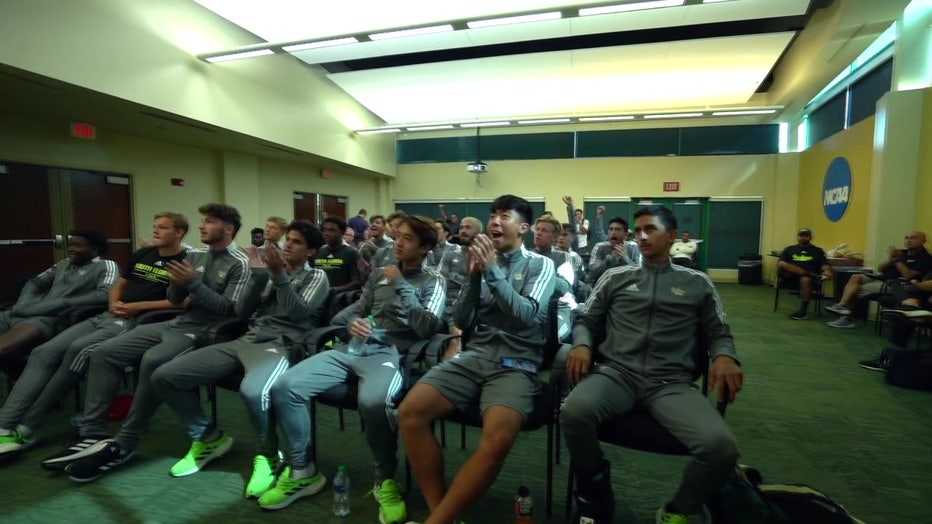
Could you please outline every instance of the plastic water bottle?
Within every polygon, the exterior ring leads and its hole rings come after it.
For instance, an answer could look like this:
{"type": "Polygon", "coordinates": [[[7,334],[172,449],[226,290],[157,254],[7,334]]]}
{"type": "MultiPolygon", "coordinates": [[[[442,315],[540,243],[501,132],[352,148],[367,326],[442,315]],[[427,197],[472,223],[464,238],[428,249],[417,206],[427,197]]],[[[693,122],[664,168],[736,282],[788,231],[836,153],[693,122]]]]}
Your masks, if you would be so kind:
{"type": "Polygon", "coordinates": [[[350,511],[349,495],[350,489],[350,479],[348,474],[344,465],[340,465],[332,483],[333,495],[333,506],[334,516],[343,517],[349,515],[350,511]]]}
{"type": "Polygon", "coordinates": [[[515,500],[515,524],[533,524],[533,499],[530,494],[529,489],[525,486],[520,486],[514,500],[515,500]]]}
{"type": "MultiPolygon", "coordinates": [[[[353,337],[350,341],[347,350],[349,354],[359,356],[366,356],[368,353],[368,349],[366,345],[367,340],[359,337],[353,337]]],[[[374,333],[376,329],[375,322],[373,316],[369,315],[366,319],[370,326],[370,330],[374,333]]]]}

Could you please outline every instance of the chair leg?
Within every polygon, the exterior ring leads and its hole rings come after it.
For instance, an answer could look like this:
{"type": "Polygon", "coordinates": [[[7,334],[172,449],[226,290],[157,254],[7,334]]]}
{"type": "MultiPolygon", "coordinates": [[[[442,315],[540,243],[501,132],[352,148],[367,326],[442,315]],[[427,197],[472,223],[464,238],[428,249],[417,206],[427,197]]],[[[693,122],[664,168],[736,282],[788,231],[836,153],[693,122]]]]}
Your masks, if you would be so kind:
{"type": "Polygon", "coordinates": [[[776,312],[778,307],[779,295],[780,289],[778,283],[775,287],[775,295],[774,299],[773,312],[776,312]]]}
{"type": "Polygon", "coordinates": [[[552,516],[553,490],[553,469],[554,447],[554,435],[555,429],[553,425],[547,424],[547,445],[546,468],[546,481],[545,508],[546,516],[549,520],[552,516]]]}
{"type": "Polygon", "coordinates": [[[460,440],[461,448],[462,450],[466,449],[466,428],[465,424],[460,424],[460,440]]]}
{"type": "Polygon", "coordinates": [[[338,408],[338,412],[339,428],[342,432],[345,428],[344,413],[342,408],[338,408]]]}
{"type": "Polygon", "coordinates": [[[568,467],[568,472],[567,485],[565,497],[565,519],[569,521],[572,511],[573,499],[572,494],[575,487],[575,476],[573,470],[573,466],[572,459],[570,459],[568,467]]]}
{"type": "Polygon", "coordinates": [[[208,401],[211,406],[210,410],[211,414],[211,421],[214,427],[218,427],[218,417],[217,398],[217,394],[216,387],[213,383],[207,386],[207,393],[208,401]]]}
{"type": "Polygon", "coordinates": [[[440,439],[441,447],[445,450],[447,445],[446,442],[446,437],[445,424],[443,419],[439,420],[440,426],[440,439]]]}

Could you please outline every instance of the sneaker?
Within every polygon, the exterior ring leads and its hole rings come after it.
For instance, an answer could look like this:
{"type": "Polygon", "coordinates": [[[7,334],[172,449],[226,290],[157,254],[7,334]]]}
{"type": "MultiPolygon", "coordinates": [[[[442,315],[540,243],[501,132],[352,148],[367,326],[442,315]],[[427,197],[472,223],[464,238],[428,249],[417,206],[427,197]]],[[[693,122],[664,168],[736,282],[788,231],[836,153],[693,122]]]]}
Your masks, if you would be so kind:
{"type": "Polygon", "coordinates": [[[790,315],[789,318],[793,320],[804,320],[808,319],[808,317],[807,312],[806,312],[802,310],[798,310],[790,315]]]}
{"type": "Polygon", "coordinates": [[[865,369],[874,371],[885,372],[888,366],[886,360],[879,357],[878,358],[869,360],[860,361],[859,366],[865,369]]]}
{"type": "Polygon", "coordinates": [[[372,492],[375,499],[379,504],[380,508],[379,513],[379,522],[382,524],[401,524],[407,516],[406,507],[405,503],[401,496],[397,483],[392,479],[386,479],[379,485],[374,486],[372,492]]]}
{"type": "Polygon", "coordinates": [[[31,435],[23,435],[18,429],[13,429],[10,435],[0,436],[0,455],[21,451],[30,448],[35,442],[35,438],[31,435]]]}
{"type": "Polygon", "coordinates": [[[170,475],[174,477],[181,477],[193,474],[199,471],[211,461],[221,457],[230,450],[234,442],[232,438],[222,432],[220,437],[213,441],[206,443],[199,440],[194,441],[185,457],[184,457],[171,467],[170,471],[170,475]]]}
{"type": "Polygon", "coordinates": [[[834,328],[851,329],[856,327],[856,324],[852,321],[846,316],[842,316],[837,319],[833,321],[827,323],[827,325],[834,328]]]}
{"type": "Polygon", "coordinates": [[[276,479],[276,471],[278,463],[277,458],[269,457],[262,455],[258,455],[254,457],[254,465],[252,474],[247,485],[245,494],[246,498],[258,498],[274,486],[276,479]]]}
{"type": "Polygon", "coordinates": [[[312,477],[301,479],[292,479],[290,466],[285,468],[272,488],[259,497],[258,503],[263,509],[272,510],[282,509],[302,498],[310,496],[319,492],[325,487],[327,480],[319,471],[312,477]]]}
{"type": "Polygon", "coordinates": [[[685,515],[677,513],[668,513],[663,506],[656,512],[655,524],[688,524],[688,520],[685,515]]]}
{"type": "Polygon", "coordinates": [[[42,466],[48,469],[59,469],[76,460],[80,459],[98,451],[105,446],[104,442],[112,440],[109,436],[99,436],[94,436],[80,437],[71,444],[68,448],[47,458],[42,461],[42,466]]]}
{"type": "Polygon", "coordinates": [[[827,306],[826,309],[827,310],[844,316],[851,315],[851,310],[844,306],[839,303],[837,303],[830,306],[827,306]]]}
{"type": "Polygon", "coordinates": [[[65,471],[73,481],[85,483],[95,480],[104,474],[128,461],[132,455],[132,451],[124,453],[119,444],[112,438],[98,443],[104,445],[95,452],[73,462],[66,467],[65,471]]]}

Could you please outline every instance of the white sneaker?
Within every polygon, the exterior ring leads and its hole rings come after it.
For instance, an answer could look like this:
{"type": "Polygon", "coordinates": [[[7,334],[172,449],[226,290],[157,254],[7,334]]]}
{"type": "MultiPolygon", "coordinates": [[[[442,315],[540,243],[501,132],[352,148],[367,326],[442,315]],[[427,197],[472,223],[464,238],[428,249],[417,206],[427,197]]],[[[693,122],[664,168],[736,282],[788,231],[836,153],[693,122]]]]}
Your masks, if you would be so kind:
{"type": "Polygon", "coordinates": [[[826,307],[826,310],[836,313],[840,315],[851,315],[851,310],[839,303],[826,307]]]}
{"type": "Polygon", "coordinates": [[[842,316],[834,321],[826,323],[827,325],[834,328],[851,329],[856,327],[856,324],[852,321],[846,316],[842,316]]]}

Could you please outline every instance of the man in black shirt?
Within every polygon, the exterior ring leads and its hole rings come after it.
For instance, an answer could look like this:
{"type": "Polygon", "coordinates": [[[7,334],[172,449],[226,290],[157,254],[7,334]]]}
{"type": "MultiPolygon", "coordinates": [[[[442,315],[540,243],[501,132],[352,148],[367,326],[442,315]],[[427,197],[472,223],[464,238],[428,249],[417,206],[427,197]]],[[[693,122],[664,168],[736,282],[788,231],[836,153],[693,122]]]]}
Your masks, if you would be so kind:
{"type": "Polygon", "coordinates": [[[841,298],[837,304],[825,308],[840,315],[839,319],[827,324],[836,328],[853,328],[856,324],[850,319],[851,311],[855,299],[869,294],[880,293],[883,288],[884,282],[901,278],[908,280],[918,279],[932,271],[932,255],[925,249],[926,235],[920,231],[915,231],[905,236],[905,249],[899,249],[894,246],[889,247],[889,258],[878,266],[879,277],[863,274],[853,275],[845,287],[841,298]]]}
{"type": "Polygon", "coordinates": [[[778,270],[783,278],[797,280],[799,285],[801,302],[799,310],[791,314],[790,318],[794,320],[804,320],[808,318],[807,311],[815,282],[830,278],[832,273],[823,249],[811,244],[812,234],[811,229],[803,228],[798,231],[797,237],[798,243],[784,248],[777,264],[778,270]]]}
{"type": "Polygon", "coordinates": [[[341,217],[329,216],[322,221],[321,232],[326,243],[318,252],[313,263],[314,267],[323,270],[327,275],[330,285],[331,293],[339,293],[345,291],[349,291],[361,288],[361,281],[357,261],[358,251],[344,243],[343,237],[346,227],[346,223],[341,217]]]}

